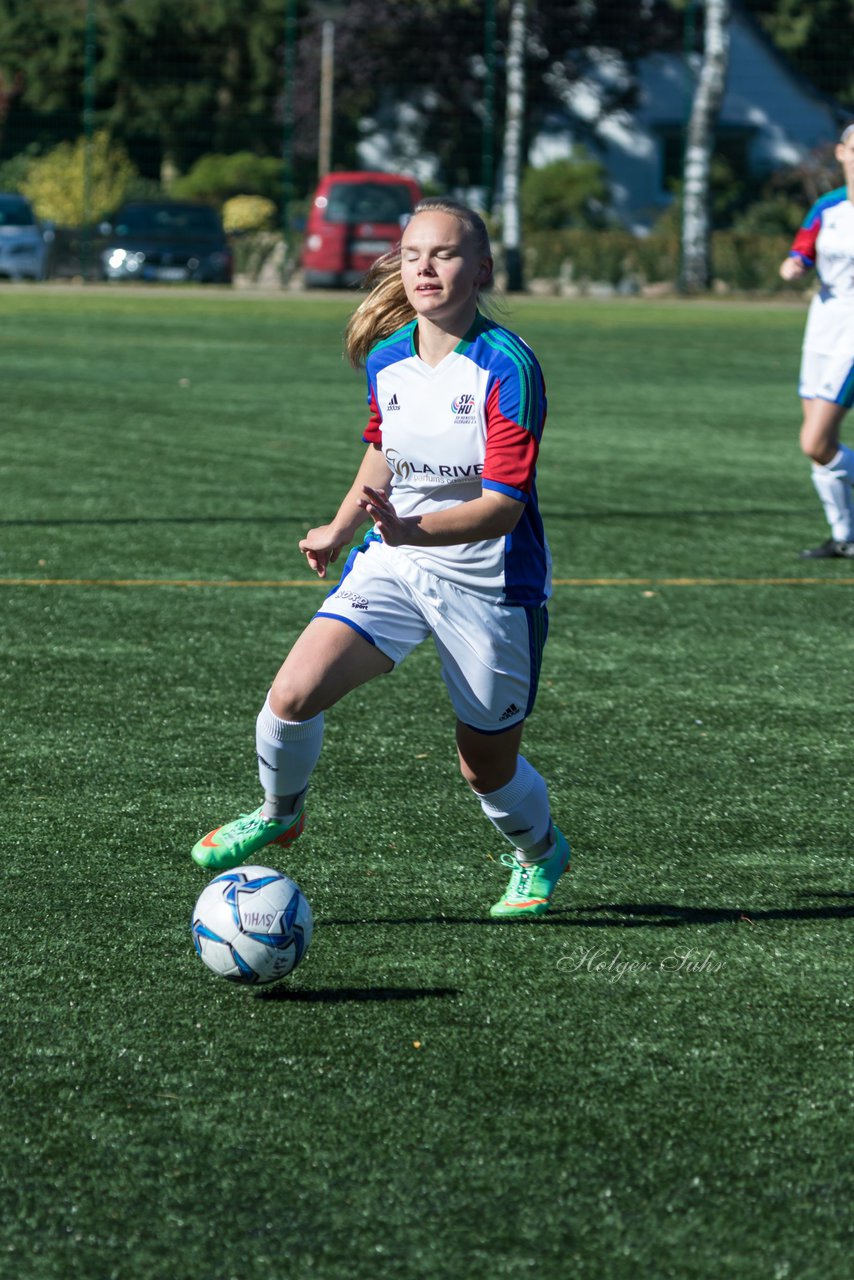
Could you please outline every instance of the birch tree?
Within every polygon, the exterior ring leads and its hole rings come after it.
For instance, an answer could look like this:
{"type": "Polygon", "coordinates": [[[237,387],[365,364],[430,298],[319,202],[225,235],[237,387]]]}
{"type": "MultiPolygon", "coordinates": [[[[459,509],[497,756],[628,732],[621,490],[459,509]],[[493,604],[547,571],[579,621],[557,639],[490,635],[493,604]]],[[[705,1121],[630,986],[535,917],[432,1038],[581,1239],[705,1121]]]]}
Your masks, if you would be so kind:
{"type": "Polygon", "coordinates": [[[685,293],[706,290],[711,282],[710,244],[710,173],[716,123],[725,89],[729,52],[730,0],[705,0],[704,48],[688,125],[683,176],[682,258],[680,286],[685,293]]]}
{"type": "Polygon", "coordinates": [[[511,0],[509,26],[506,50],[506,108],[503,147],[503,229],[502,238],[507,276],[506,287],[508,292],[519,291],[523,288],[521,241],[520,195],[525,105],[525,60],[527,0],[511,0]]]}

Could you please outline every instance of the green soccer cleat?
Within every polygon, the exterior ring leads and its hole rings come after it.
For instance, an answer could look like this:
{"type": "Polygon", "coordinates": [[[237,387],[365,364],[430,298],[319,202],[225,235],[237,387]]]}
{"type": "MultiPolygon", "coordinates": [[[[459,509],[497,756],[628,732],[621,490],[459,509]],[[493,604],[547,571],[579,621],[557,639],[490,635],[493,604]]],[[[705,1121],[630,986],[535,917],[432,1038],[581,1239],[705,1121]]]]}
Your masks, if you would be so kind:
{"type": "Polygon", "coordinates": [[[296,816],[284,821],[264,818],[260,807],[252,813],[241,815],[238,819],[213,830],[196,843],[190,855],[199,865],[211,870],[224,871],[246,863],[253,863],[258,852],[270,845],[288,847],[298,838],[303,829],[305,821],[304,806],[296,816]]]}
{"type": "Polygon", "coordinates": [[[501,862],[513,868],[508,886],[502,898],[490,908],[490,916],[501,918],[519,918],[540,915],[547,911],[555,887],[560,877],[569,866],[570,852],[566,837],[555,827],[555,849],[551,856],[543,861],[526,866],[518,862],[516,857],[508,853],[501,855],[501,862]]]}
{"type": "Polygon", "coordinates": [[[800,558],[811,559],[836,558],[854,558],[854,541],[846,541],[830,538],[817,547],[800,551],[800,558]]]}

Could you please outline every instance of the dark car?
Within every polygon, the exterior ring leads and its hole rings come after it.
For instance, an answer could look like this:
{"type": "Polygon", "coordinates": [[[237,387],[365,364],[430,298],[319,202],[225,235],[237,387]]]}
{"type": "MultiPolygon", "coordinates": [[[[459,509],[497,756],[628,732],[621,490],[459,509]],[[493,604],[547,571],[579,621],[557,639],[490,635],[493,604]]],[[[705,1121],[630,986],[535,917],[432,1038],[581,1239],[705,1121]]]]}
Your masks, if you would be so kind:
{"type": "Polygon", "coordinates": [[[321,180],[313,199],[307,223],[301,261],[306,287],[350,285],[359,281],[378,257],[392,249],[399,243],[402,231],[421,195],[420,187],[413,179],[391,173],[368,171],[335,172],[321,180]]]}
{"type": "Polygon", "coordinates": [[[163,200],[130,202],[122,206],[110,221],[102,224],[99,229],[103,238],[100,256],[102,277],[109,280],[180,281],[228,284],[232,281],[233,257],[217,211],[210,206],[188,202],[163,200]]]}

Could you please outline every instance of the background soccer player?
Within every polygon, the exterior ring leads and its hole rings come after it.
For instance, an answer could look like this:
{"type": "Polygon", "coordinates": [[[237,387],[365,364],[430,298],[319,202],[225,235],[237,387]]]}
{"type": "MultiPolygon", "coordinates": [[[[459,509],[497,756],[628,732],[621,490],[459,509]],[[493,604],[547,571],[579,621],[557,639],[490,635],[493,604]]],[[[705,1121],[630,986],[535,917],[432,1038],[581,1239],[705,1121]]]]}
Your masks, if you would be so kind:
{"type": "Polygon", "coordinates": [[[844,171],[845,185],[821,197],[810,210],[779,272],[783,279],[793,282],[815,266],[821,286],[811,302],[804,336],[799,389],[804,415],[800,438],[802,451],[812,460],[812,480],[824,507],[832,536],[818,547],[800,552],[805,558],[854,557],[854,451],[840,443],[841,422],[854,401],[854,123],[845,129],[834,152],[844,171]]]}

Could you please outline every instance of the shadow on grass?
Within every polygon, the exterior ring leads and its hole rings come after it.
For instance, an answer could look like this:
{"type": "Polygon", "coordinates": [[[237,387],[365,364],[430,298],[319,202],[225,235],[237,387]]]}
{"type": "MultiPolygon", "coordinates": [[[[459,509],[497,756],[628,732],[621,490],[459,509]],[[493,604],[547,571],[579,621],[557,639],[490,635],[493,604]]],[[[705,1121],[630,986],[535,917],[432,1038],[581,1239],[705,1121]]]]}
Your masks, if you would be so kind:
{"type": "Polygon", "coordinates": [[[854,917],[854,906],[848,902],[854,895],[849,891],[818,892],[799,895],[807,898],[842,899],[841,905],[812,906],[767,909],[699,907],[661,903],[608,903],[552,908],[545,916],[498,920],[487,917],[439,916],[397,918],[383,917],[371,919],[330,919],[320,922],[326,925],[346,926],[383,925],[484,925],[501,928],[509,924],[516,926],[582,928],[677,928],[689,925],[743,924],[754,925],[771,921],[830,920],[854,917]]]}
{"type": "MultiPolygon", "coordinates": [[[[672,928],[687,925],[758,924],[770,921],[792,921],[848,918],[854,916],[854,906],[846,904],[753,910],[749,908],[707,908],[661,903],[607,903],[575,908],[555,908],[549,914],[552,919],[572,914],[574,919],[561,919],[561,923],[604,928],[628,928],[635,927],[672,928]],[[587,913],[584,919],[577,918],[579,913],[587,913]],[[594,913],[609,913],[606,918],[594,913]]],[[[811,894],[802,896],[847,899],[850,894],[840,892],[839,894],[811,894]]]]}
{"type": "Polygon", "coordinates": [[[257,998],[265,1000],[276,1000],[307,1003],[330,1003],[412,1001],[458,997],[461,992],[455,988],[389,988],[371,987],[363,988],[350,987],[340,988],[294,988],[278,985],[256,991],[257,998]]]}

